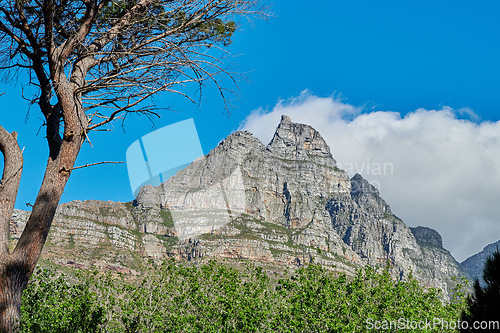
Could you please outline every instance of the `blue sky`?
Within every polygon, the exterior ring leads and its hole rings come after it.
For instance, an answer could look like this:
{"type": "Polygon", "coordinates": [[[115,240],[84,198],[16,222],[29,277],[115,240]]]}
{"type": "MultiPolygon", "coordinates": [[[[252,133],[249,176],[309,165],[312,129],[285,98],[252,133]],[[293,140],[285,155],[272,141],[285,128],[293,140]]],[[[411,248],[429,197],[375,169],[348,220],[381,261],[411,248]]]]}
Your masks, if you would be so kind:
{"type": "MultiPolygon", "coordinates": [[[[445,111],[449,108],[457,119],[472,120],[471,126],[499,121],[500,99],[500,24],[498,18],[500,3],[496,1],[358,1],[311,1],[305,7],[303,1],[290,0],[272,2],[273,17],[266,21],[254,20],[252,26],[244,22],[241,32],[236,34],[229,49],[235,57],[233,68],[244,73],[247,79],[238,82],[239,88],[238,97],[228,115],[214,87],[207,87],[203,93],[201,106],[196,106],[175,96],[158,96],[155,101],[161,106],[171,106],[174,112],[165,112],[155,123],[156,128],[189,118],[194,118],[205,154],[231,132],[248,124],[249,115],[272,113],[281,106],[293,106],[295,102],[307,105],[308,98],[325,98],[352,106],[358,113],[342,117],[352,117],[377,111],[395,111],[403,118],[418,109],[445,111]]],[[[37,134],[42,121],[38,110],[33,106],[27,118],[28,105],[21,97],[22,82],[15,84],[2,84],[4,110],[1,124],[10,131],[16,130],[25,155],[24,172],[16,208],[24,209],[27,202],[33,203],[43,175],[47,152],[42,130],[37,134]]],[[[74,171],[66,188],[62,201],[93,199],[121,201],[129,201],[133,199],[128,179],[126,165],[97,166],[74,171]]],[[[86,145],[80,154],[77,165],[105,160],[124,161],[126,149],[138,138],[155,129],[150,121],[143,117],[132,117],[125,124],[125,132],[117,122],[113,133],[95,133],[90,137],[93,147],[86,145]]],[[[484,236],[460,253],[459,257],[483,247],[483,243],[500,239],[496,229],[488,237],[484,236]]],[[[400,215],[408,215],[411,223],[429,225],[410,214],[400,205],[400,215]]],[[[444,234],[445,242],[450,248],[454,242],[452,234],[444,234]]],[[[495,211],[488,218],[492,221],[499,217],[495,211]]],[[[487,179],[488,175],[479,174],[474,177],[487,179]]],[[[429,222],[439,230],[439,222],[429,222]]],[[[388,192],[388,197],[397,196],[388,192]]],[[[384,196],[382,179],[381,191],[384,196]]]]}

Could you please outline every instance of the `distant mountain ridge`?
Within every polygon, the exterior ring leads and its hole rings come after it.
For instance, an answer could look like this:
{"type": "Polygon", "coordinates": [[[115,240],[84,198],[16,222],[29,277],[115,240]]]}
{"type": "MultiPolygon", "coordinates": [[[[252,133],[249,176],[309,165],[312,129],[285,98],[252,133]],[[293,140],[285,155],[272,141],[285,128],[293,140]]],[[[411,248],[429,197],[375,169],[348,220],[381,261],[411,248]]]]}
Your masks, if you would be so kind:
{"type": "Polygon", "coordinates": [[[474,255],[473,255],[466,259],[460,264],[462,267],[468,274],[472,280],[479,279],[480,283],[484,283],[482,277],[484,265],[488,257],[496,251],[499,250],[500,252],[500,240],[484,247],[482,251],[474,255]]]}
{"type": "MultiPolygon", "coordinates": [[[[163,260],[170,257],[185,261],[205,260],[210,258],[230,260],[234,262],[254,261],[270,270],[278,271],[312,262],[316,262],[335,270],[351,274],[364,265],[383,266],[389,263],[391,275],[403,279],[411,272],[426,285],[442,289],[447,295],[453,284],[452,277],[462,275],[462,269],[448,251],[443,248],[440,235],[432,229],[423,227],[409,228],[393,213],[376,188],[358,174],[350,179],[345,171],[339,169],[328,146],[319,133],[309,125],[293,123],[290,118],[283,116],[270,143],[266,146],[246,130],[231,134],[207,155],[199,158],[158,187],[144,186],[133,203],[90,201],[75,201],[60,205],[44,253],[45,257],[65,266],[86,267],[92,264],[120,271],[134,273],[142,259],[163,260]]],[[[13,242],[19,236],[29,212],[17,211],[12,223],[13,242]]]]}

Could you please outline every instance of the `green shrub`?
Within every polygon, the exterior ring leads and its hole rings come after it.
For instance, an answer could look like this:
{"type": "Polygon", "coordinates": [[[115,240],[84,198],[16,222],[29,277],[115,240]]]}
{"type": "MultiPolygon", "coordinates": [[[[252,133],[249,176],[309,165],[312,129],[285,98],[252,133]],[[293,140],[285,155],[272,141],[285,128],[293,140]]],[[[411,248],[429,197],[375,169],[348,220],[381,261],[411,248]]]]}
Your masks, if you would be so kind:
{"type": "MultiPolygon", "coordinates": [[[[302,267],[291,275],[287,274],[280,279],[270,278],[261,268],[250,265],[240,269],[212,261],[200,266],[188,266],[170,260],[160,265],[151,265],[143,270],[143,275],[131,281],[129,277],[116,278],[108,274],[79,276],[79,283],[70,284],[64,275],[57,277],[50,271],[38,271],[23,298],[23,327],[24,331],[77,332],[101,331],[106,332],[368,332],[368,322],[396,321],[401,319],[419,322],[432,321],[436,318],[449,322],[458,321],[464,302],[464,295],[457,292],[457,298],[450,302],[443,303],[439,293],[433,289],[425,289],[412,277],[403,282],[394,280],[387,269],[379,273],[368,267],[359,271],[354,277],[329,271],[317,265],[302,267]]],[[[424,329],[397,330],[405,332],[451,332],[455,330],[438,328],[424,329]]],[[[372,329],[371,332],[394,332],[395,329],[372,329]]]]}
{"type": "Polygon", "coordinates": [[[23,293],[21,311],[21,332],[94,332],[98,330],[100,325],[104,320],[104,309],[98,305],[98,300],[95,293],[91,291],[92,282],[90,278],[82,278],[78,283],[71,283],[67,275],[61,274],[56,274],[53,270],[41,269],[37,269],[33,275],[27,288],[23,293]]]}

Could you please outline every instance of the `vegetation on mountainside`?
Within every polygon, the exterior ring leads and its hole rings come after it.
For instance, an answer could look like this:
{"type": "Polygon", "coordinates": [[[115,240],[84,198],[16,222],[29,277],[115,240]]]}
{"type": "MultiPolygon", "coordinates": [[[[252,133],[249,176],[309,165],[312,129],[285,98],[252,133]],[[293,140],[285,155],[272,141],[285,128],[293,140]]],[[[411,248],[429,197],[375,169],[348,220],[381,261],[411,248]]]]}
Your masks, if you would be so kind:
{"type": "MultiPolygon", "coordinates": [[[[313,264],[283,276],[279,279],[272,278],[260,268],[249,265],[242,269],[234,268],[226,264],[212,261],[200,266],[188,266],[170,261],[159,265],[146,268],[143,275],[135,280],[88,272],[78,273],[76,278],[40,269],[35,273],[23,296],[22,311],[22,332],[29,332],[271,332],[391,332],[395,331],[391,324],[433,323],[437,319],[444,323],[456,323],[464,306],[464,295],[459,287],[452,301],[443,303],[438,292],[433,289],[424,289],[412,276],[406,281],[396,281],[390,277],[387,269],[379,272],[367,267],[352,277],[326,270],[320,266],[313,264]]],[[[397,330],[404,332],[452,332],[456,330],[440,325],[431,327],[397,330]]]]}

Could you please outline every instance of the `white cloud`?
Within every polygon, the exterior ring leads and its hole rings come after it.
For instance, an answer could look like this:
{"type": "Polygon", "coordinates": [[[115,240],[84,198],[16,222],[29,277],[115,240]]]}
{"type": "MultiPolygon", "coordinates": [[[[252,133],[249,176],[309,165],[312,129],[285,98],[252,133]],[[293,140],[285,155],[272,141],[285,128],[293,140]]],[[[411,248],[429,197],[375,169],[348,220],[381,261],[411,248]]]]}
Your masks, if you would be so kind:
{"type": "Polygon", "coordinates": [[[498,201],[500,194],[500,122],[483,122],[479,123],[457,118],[458,114],[474,120],[479,118],[470,108],[464,108],[457,111],[447,107],[436,110],[419,109],[401,118],[400,113],[383,111],[361,113],[362,108],[344,103],[334,97],[323,98],[311,95],[305,90],[299,97],[286,101],[281,101],[271,110],[255,110],[243,122],[240,128],[250,131],[265,143],[269,142],[282,114],[290,116],[292,121],[311,125],[318,130],[328,143],[337,162],[352,175],[357,172],[379,187],[382,197],[391,205],[393,212],[411,226],[423,225],[436,229],[443,236],[444,246],[449,249],[458,261],[482,250],[484,246],[500,239],[500,205],[498,201]]]}

